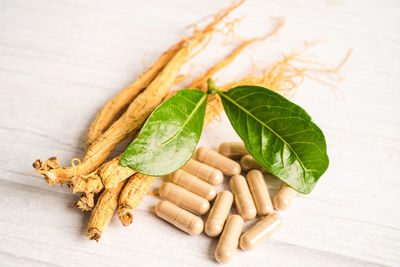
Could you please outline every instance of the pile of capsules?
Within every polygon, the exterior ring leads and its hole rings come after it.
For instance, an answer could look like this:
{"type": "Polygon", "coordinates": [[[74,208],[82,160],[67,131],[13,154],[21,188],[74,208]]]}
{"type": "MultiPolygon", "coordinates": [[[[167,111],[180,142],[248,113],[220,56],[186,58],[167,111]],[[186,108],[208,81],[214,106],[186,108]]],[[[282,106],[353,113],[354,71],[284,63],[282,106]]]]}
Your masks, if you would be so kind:
{"type": "Polygon", "coordinates": [[[267,171],[250,156],[242,142],[227,142],[220,145],[218,152],[205,147],[198,148],[194,156],[185,166],[170,175],[169,182],[165,182],[159,189],[159,193],[162,200],[157,204],[155,209],[157,216],[165,220],[190,235],[200,235],[204,229],[206,234],[211,237],[220,236],[215,252],[215,258],[220,263],[227,263],[231,261],[238,246],[245,251],[250,250],[263,241],[267,239],[281,227],[282,219],[278,213],[274,212],[274,208],[278,210],[285,210],[296,196],[297,191],[283,183],[272,202],[263,173],[267,171]],[[229,183],[232,193],[226,189],[217,193],[216,186],[223,182],[224,176],[232,176],[229,183]],[[242,234],[244,221],[255,219],[256,215],[264,217],[248,230],[242,234]],[[194,214],[203,215],[210,210],[210,202],[216,198],[207,218],[205,225],[200,217],[194,214]],[[238,214],[229,215],[234,200],[238,214]],[[240,174],[242,170],[247,173],[247,179],[240,174]],[[234,160],[240,158],[240,164],[234,160]]]}

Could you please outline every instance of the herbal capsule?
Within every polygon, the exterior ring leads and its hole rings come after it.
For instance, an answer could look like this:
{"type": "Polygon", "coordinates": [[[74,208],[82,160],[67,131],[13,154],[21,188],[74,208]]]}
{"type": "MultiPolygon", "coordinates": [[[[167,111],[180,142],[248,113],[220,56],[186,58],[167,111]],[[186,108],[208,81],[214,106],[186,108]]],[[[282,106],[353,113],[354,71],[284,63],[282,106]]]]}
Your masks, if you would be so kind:
{"type": "Polygon", "coordinates": [[[248,153],[243,142],[223,142],[219,147],[218,152],[223,155],[230,158],[235,159],[239,159],[244,155],[248,154],[248,153]]]}
{"type": "Polygon", "coordinates": [[[201,214],[205,214],[209,210],[210,206],[209,202],[205,199],[181,187],[171,183],[167,182],[160,187],[159,192],[161,198],[169,201],[181,207],[196,213],[201,214]]]}
{"type": "Polygon", "coordinates": [[[254,169],[261,170],[259,171],[267,172],[252,156],[248,154],[249,155],[245,155],[241,158],[240,163],[242,170],[246,172],[247,171],[254,169]]]}
{"type": "Polygon", "coordinates": [[[176,227],[187,233],[191,235],[199,235],[203,230],[204,225],[201,218],[177,206],[170,202],[165,200],[161,200],[156,206],[155,210],[158,217],[162,218],[176,227]]]}
{"type": "Polygon", "coordinates": [[[218,185],[222,183],[224,177],[222,172],[206,164],[200,162],[193,159],[191,159],[186,165],[182,167],[183,170],[188,172],[194,175],[212,185],[218,185]]]}
{"type": "Polygon", "coordinates": [[[297,191],[292,188],[285,183],[282,183],[282,184],[279,190],[276,194],[273,199],[273,205],[275,209],[280,210],[285,210],[291,205],[292,201],[296,198],[297,194],[297,191]]]}
{"type": "Polygon", "coordinates": [[[169,181],[184,188],[190,191],[191,192],[196,194],[210,201],[214,199],[217,193],[216,188],[213,186],[193,175],[183,170],[178,170],[171,174],[170,177],[169,181]]]}
{"type": "Polygon", "coordinates": [[[226,190],[222,190],[224,191],[219,192],[213,205],[210,211],[209,215],[205,224],[205,232],[208,236],[213,237],[218,236],[222,232],[225,221],[228,216],[230,210],[233,202],[233,196],[231,192],[226,190]]]}
{"type": "Polygon", "coordinates": [[[235,204],[239,214],[243,217],[244,220],[250,220],[255,218],[257,211],[247,184],[246,180],[243,176],[239,175],[235,175],[230,179],[230,184],[231,190],[234,196],[235,204]]]}
{"type": "Polygon", "coordinates": [[[211,149],[205,147],[201,147],[196,151],[195,155],[196,159],[220,170],[226,175],[231,176],[237,174],[239,174],[241,170],[240,164],[226,157],[211,149]]]}
{"type": "Polygon", "coordinates": [[[215,256],[216,260],[220,263],[229,263],[233,258],[235,252],[238,246],[240,236],[243,228],[244,222],[241,216],[235,214],[230,216],[227,221],[222,234],[217,244],[215,252],[215,256]]]}
{"type": "Polygon", "coordinates": [[[254,249],[253,248],[257,245],[263,241],[271,237],[273,233],[275,233],[280,227],[282,223],[282,217],[277,213],[271,213],[258,222],[240,237],[240,245],[241,249],[245,251],[254,249]]]}
{"type": "Polygon", "coordinates": [[[262,216],[267,215],[273,211],[273,207],[269,193],[268,188],[263,175],[261,171],[257,170],[251,170],[247,175],[247,180],[249,187],[251,193],[257,210],[257,215],[262,216]]]}

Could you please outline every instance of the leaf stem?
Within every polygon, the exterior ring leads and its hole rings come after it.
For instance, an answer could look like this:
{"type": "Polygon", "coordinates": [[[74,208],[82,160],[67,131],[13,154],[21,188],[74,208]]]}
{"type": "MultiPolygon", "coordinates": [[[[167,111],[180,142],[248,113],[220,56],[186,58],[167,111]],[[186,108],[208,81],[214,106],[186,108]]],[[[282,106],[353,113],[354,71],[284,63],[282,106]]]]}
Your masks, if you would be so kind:
{"type": "Polygon", "coordinates": [[[207,93],[213,95],[214,95],[219,91],[220,91],[216,86],[213,80],[211,79],[213,78],[208,78],[207,81],[208,89],[207,93]]]}

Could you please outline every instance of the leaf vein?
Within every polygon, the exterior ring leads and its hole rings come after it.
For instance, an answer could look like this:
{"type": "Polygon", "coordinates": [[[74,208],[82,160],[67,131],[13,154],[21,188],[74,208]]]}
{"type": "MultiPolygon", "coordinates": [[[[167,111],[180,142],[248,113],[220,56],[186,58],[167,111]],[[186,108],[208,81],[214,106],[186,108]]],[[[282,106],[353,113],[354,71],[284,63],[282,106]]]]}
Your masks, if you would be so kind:
{"type": "Polygon", "coordinates": [[[303,163],[294,149],[277,133],[270,127],[261,121],[251,113],[249,112],[245,109],[238,103],[223,92],[221,91],[219,91],[221,96],[225,98],[229,101],[235,105],[244,112],[250,116],[262,125],[268,129],[279,138],[282,142],[288,146],[291,151],[292,151],[299,162],[301,167],[305,173],[307,170],[303,163]]]}

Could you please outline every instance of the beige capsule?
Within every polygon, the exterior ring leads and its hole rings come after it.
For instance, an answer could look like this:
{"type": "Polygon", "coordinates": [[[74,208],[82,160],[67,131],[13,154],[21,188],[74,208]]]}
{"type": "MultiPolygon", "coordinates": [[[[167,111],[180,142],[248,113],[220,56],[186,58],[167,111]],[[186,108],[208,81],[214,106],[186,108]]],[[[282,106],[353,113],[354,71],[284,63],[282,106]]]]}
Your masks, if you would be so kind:
{"type": "Polygon", "coordinates": [[[273,204],[275,209],[280,210],[286,210],[291,204],[298,194],[297,191],[285,183],[282,183],[282,184],[280,188],[276,194],[273,199],[273,204]]]}
{"type": "Polygon", "coordinates": [[[219,192],[210,211],[209,215],[205,224],[205,232],[208,236],[213,237],[218,236],[222,232],[226,218],[227,218],[233,202],[233,196],[231,192],[226,190],[222,190],[224,191],[219,192]]]}
{"type": "Polygon", "coordinates": [[[221,154],[232,159],[239,159],[244,155],[248,154],[248,153],[243,142],[225,142],[220,144],[218,151],[221,154]]]}
{"type": "Polygon", "coordinates": [[[240,236],[243,228],[244,222],[241,216],[235,214],[230,216],[229,216],[221,236],[216,247],[215,256],[216,260],[220,263],[229,263],[233,258],[235,252],[238,246],[240,236]]]}
{"type": "Polygon", "coordinates": [[[240,237],[240,246],[243,251],[252,250],[255,246],[259,244],[263,241],[271,237],[280,227],[282,223],[282,219],[280,215],[274,212],[275,213],[271,213],[258,222],[240,237]]]}
{"type": "Polygon", "coordinates": [[[243,176],[239,175],[235,175],[230,179],[230,184],[231,190],[234,196],[235,204],[239,214],[243,217],[244,220],[250,220],[255,218],[257,211],[247,184],[246,180],[243,176]]]}
{"type": "Polygon", "coordinates": [[[170,202],[165,200],[161,200],[156,206],[155,210],[158,217],[162,218],[176,227],[187,233],[191,235],[199,235],[203,230],[204,225],[202,219],[199,217],[177,206],[170,202]]]}
{"type": "Polygon", "coordinates": [[[196,150],[195,154],[195,158],[200,161],[220,170],[221,171],[226,175],[230,176],[241,173],[241,169],[240,164],[227,157],[226,157],[211,149],[205,147],[201,147],[196,150]]]}
{"type": "Polygon", "coordinates": [[[273,211],[273,207],[271,199],[269,193],[268,188],[263,175],[261,171],[257,170],[251,170],[247,175],[247,180],[249,187],[251,193],[257,210],[257,214],[260,216],[265,216],[273,211]]]}
{"type": "Polygon", "coordinates": [[[210,206],[209,202],[205,199],[183,188],[172,183],[166,182],[160,187],[159,192],[161,198],[169,201],[181,207],[193,212],[203,215],[209,210],[210,206]]]}
{"type": "Polygon", "coordinates": [[[178,170],[176,171],[170,175],[169,181],[190,191],[191,192],[196,194],[210,201],[214,199],[217,193],[217,191],[215,187],[193,175],[183,170],[178,170]]]}
{"type": "Polygon", "coordinates": [[[224,177],[222,172],[206,164],[205,164],[193,159],[190,159],[186,165],[182,167],[183,170],[190,173],[195,176],[199,178],[212,185],[218,185],[222,183],[224,177]]]}
{"type": "Polygon", "coordinates": [[[240,163],[242,170],[246,172],[247,171],[254,169],[255,169],[259,170],[263,172],[267,172],[264,167],[259,164],[252,156],[248,154],[249,155],[245,155],[241,158],[240,163]]]}

